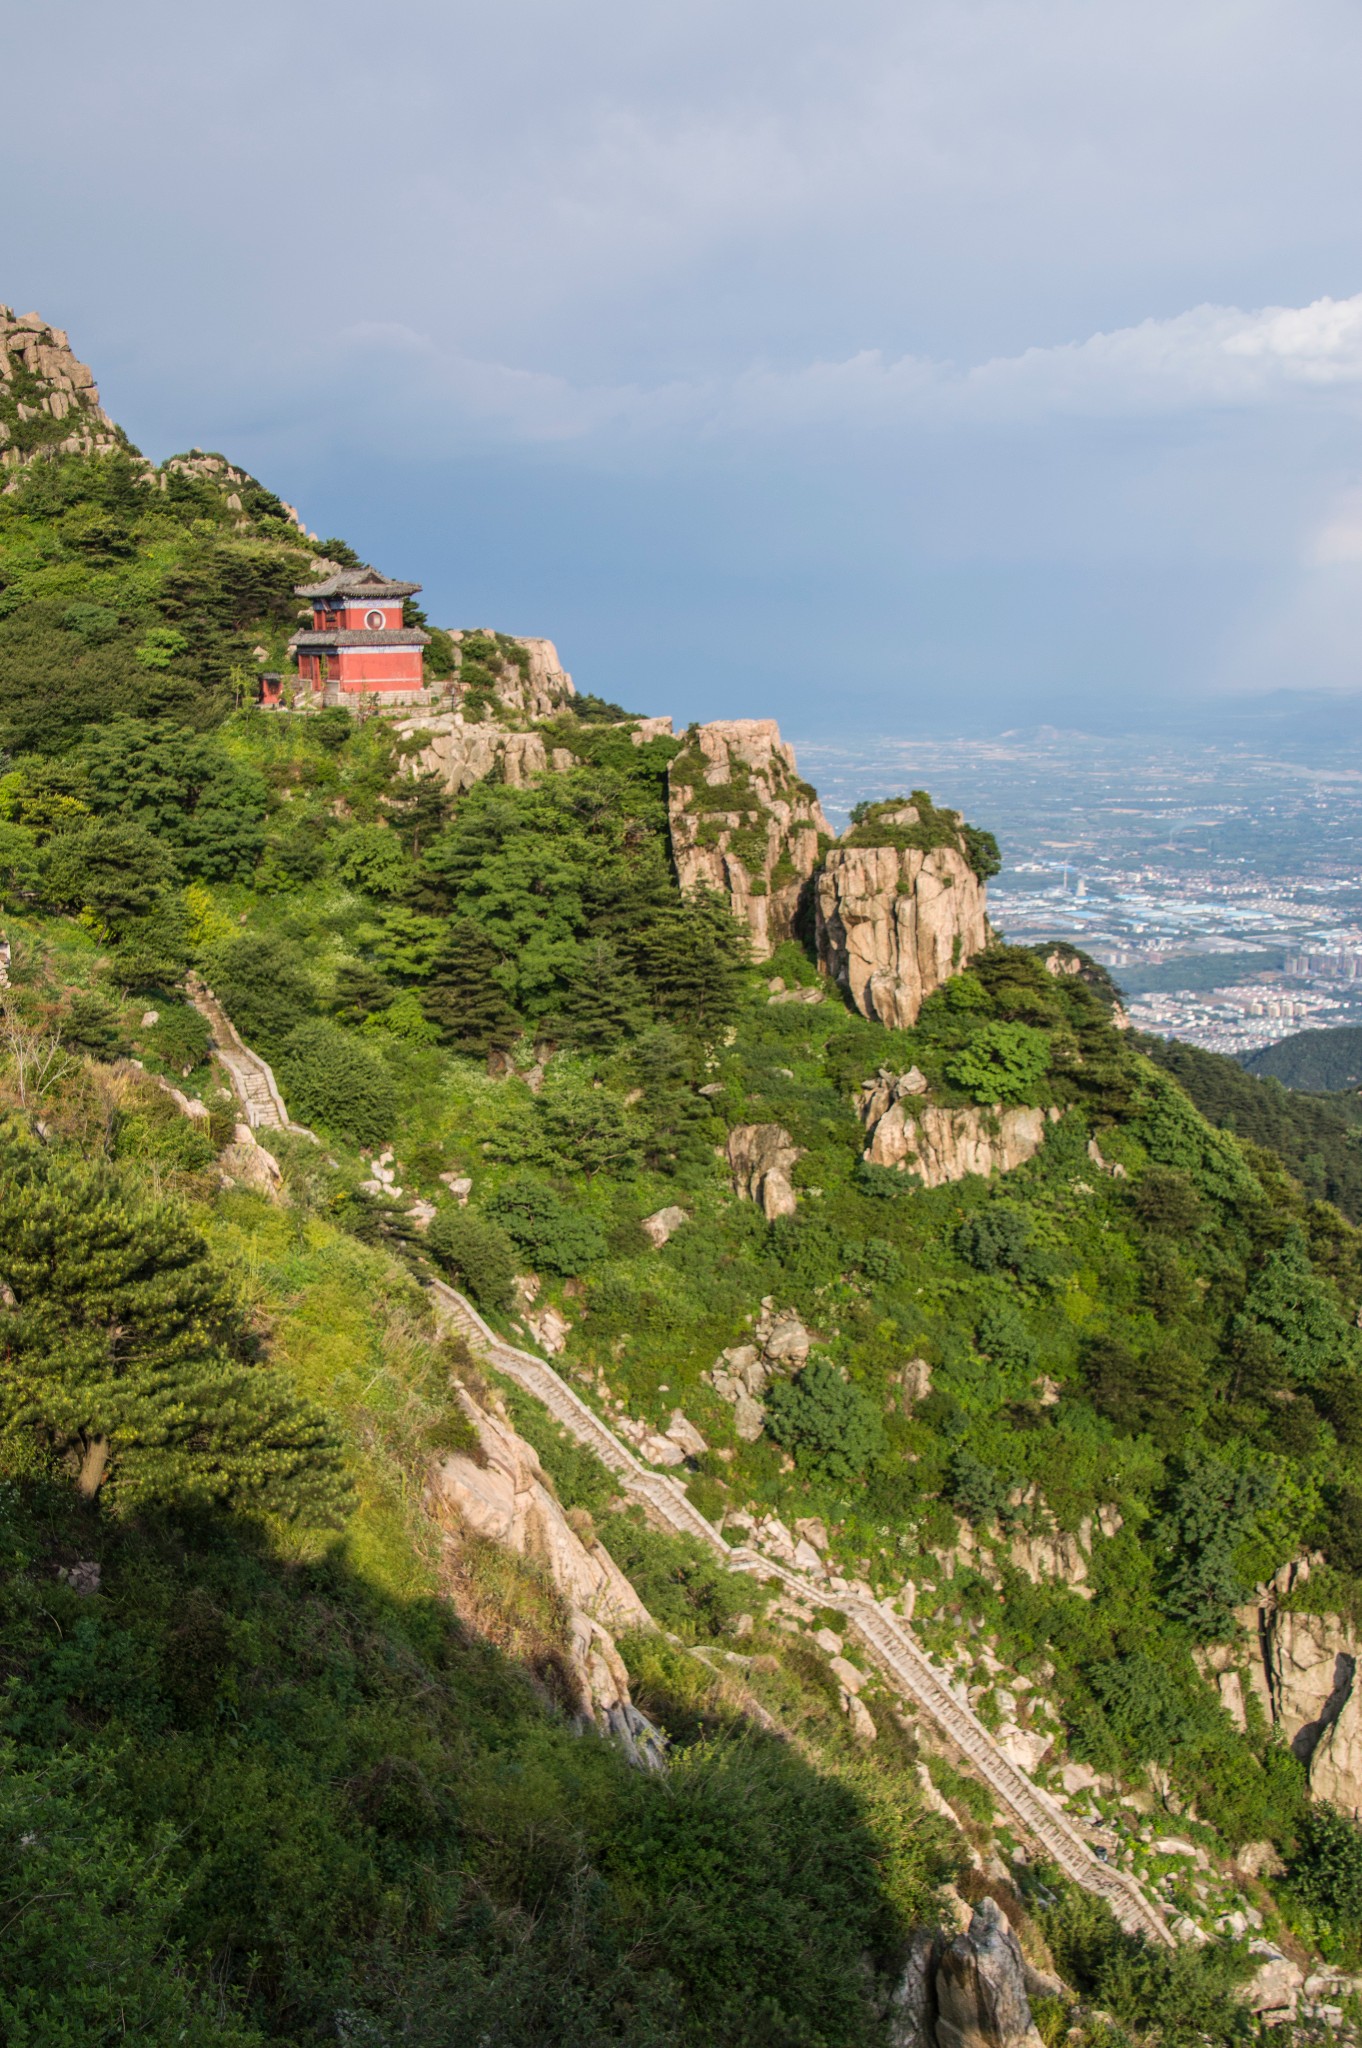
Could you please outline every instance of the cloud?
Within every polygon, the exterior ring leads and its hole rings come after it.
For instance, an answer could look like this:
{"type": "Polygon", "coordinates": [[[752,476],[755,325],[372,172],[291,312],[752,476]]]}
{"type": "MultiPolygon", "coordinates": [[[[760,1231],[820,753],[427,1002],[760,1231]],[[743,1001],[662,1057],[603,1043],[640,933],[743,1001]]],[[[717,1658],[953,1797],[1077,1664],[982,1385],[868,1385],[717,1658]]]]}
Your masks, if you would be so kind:
{"type": "MultiPolygon", "coordinates": [[[[1352,410],[1362,389],[1362,293],[1346,299],[1324,297],[1298,308],[1271,306],[1252,311],[1210,304],[1056,346],[1037,346],[970,365],[875,349],[790,367],[762,364],[704,378],[680,377],[661,382],[579,383],[564,374],[442,349],[433,338],[391,323],[361,323],[336,337],[338,354],[400,357],[405,368],[400,388],[409,398],[414,384],[445,408],[449,424],[474,424],[532,442],[624,435],[664,439],[680,434],[763,436],[794,431],[1026,425],[1066,416],[1111,419],[1337,400],[1352,410]]],[[[1319,548],[1345,545],[1321,535],[1319,548]]]]}
{"type": "Polygon", "coordinates": [[[1362,491],[1351,490],[1341,494],[1329,513],[1307,540],[1304,556],[1307,567],[1326,568],[1362,565],[1362,491]]]}

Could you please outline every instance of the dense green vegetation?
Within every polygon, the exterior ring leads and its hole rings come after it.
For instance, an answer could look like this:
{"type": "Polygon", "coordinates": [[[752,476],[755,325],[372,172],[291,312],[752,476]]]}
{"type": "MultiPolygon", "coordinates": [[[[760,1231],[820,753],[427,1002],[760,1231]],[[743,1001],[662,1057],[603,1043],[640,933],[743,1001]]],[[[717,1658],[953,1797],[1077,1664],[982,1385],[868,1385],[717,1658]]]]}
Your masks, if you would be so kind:
{"type": "Polygon", "coordinates": [[[1362,1099],[1354,1094],[1310,1094],[1269,1074],[1246,1070],[1239,1061],[1186,1044],[1151,1037],[1140,1041],[1146,1055],[1176,1079],[1210,1122],[1278,1155],[1310,1195],[1333,1204],[1354,1222],[1362,1223],[1362,1099]]]}
{"type": "MultiPolygon", "coordinates": [[[[1215,1850],[1271,1840],[1288,1867],[1267,1907],[1350,1955],[1362,1934],[1355,1829],[1306,1809],[1302,1769],[1252,1709],[1239,1730],[1204,1679],[1197,1652],[1236,1640],[1235,1610],[1284,1560],[1322,1552],[1311,1595],[1346,1609],[1362,1596],[1362,1235],[1339,1213],[1353,1187],[1260,1082],[1211,1102],[1204,1068],[1166,1071],[1112,1024],[1109,986],[997,944],[930,998],[912,1031],[884,1031],[841,1002],[772,1004],[767,981],[818,982],[796,944],[756,970],[723,902],[679,896],[667,851],[668,739],[635,747],[607,705],[545,727],[576,765],[522,790],[489,779],[453,801],[382,721],[234,709],[236,669],[286,634],[300,549],[274,504],[173,469],[161,489],[126,455],[36,466],[0,504],[0,882],[13,954],[4,1018],[0,1171],[0,1491],[4,1917],[21,1932],[0,1960],[0,2030],[17,2043],[137,2039],[875,2048],[907,1931],[964,1863],[961,1834],[924,1811],[917,1744],[872,1685],[873,1762],[806,1635],[752,1586],[620,1509],[611,1480],[522,1396],[505,1397],[579,1528],[602,1539],[663,1627],[623,1644],[636,1699],[671,1738],[667,1773],[650,1777],[579,1725],[564,1603],[537,1568],[471,1536],[449,1545],[423,1502],[431,1455],[474,1448],[453,1384],[497,1393],[433,1327],[415,1277],[448,1272],[508,1331],[551,1305],[571,1328],[559,1366],[609,1412],[663,1430],[678,1406],[708,1444],[681,1472],[701,1510],[821,1520],[833,1568],[889,1594],[916,1586],[915,1626],[941,1656],[976,1638],[1057,1704],[1059,1753],[1167,1790],[1215,1850]],[[1014,1173],[934,1187],[863,1161],[862,1084],[916,1065],[940,1108],[1038,1107],[1046,1140],[1014,1173]],[[184,978],[203,975],[319,1140],[280,1134],[281,1203],[222,1182],[232,1124],[184,978]],[[714,1384],[721,1352],[755,1344],[764,1306],[802,1318],[810,1355],[773,1366],[755,1441],[714,1384]],[[732,1187],[723,1142],[737,1124],[779,1124],[797,1149],[795,1214],[770,1222],[732,1187]],[[1086,1578],[1028,1567],[1031,1549],[1072,1537],[1086,1578]],[[670,1204],[686,1216],[659,1250],[640,1224],[670,1204]],[[203,1097],[209,1117],[182,1117],[157,1079],[203,1097]]],[[[1076,1988],[1137,2030],[1233,2038],[1232,1955],[1153,1959],[1047,1885],[1031,1904],[1076,1988]]],[[[855,830],[957,847],[986,875],[997,849],[917,792],[918,820],[855,830]]],[[[933,1758],[967,1829],[987,1818],[987,1799],[933,1758]]],[[[488,695],[516,642],[463,643],[488,695]]]]}
{"type": "Polygon", "coordinates": [[[1362,1029],[1353,1026],[1294,1034],[1245,1057],[1243,1064],[1252,1074],[1277,1079],[1288,1088],[1323,1092],[1362,1089],[1362,1029]]]}

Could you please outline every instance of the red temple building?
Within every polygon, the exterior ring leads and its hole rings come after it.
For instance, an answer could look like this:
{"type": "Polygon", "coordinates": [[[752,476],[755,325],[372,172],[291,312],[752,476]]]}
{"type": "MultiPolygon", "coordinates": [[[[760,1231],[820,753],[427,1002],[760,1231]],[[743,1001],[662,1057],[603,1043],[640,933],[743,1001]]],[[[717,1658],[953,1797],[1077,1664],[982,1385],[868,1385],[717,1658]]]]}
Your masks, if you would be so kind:
{"type": "Polygon", "coordinates": [[[312,629],[299,631],[289,643],[303,684],[318,692],[335,689],[344,695],[417,691],[423,687],[423,652],[430,636],[404,624],[404,600],[418,592],[422,586],[388,580],[369,566],[341,570],[319,584],[297,587],[296,595],[313,603],[312,629]]]}

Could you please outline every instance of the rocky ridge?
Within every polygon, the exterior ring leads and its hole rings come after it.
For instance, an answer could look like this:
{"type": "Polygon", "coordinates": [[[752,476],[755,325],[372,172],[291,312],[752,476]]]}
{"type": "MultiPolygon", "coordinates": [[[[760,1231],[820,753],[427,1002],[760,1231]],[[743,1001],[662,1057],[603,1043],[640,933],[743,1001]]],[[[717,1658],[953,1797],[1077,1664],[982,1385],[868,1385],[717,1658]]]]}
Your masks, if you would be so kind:
{"type": "MultiPolygon", "coordinates": [[[[580,1695],[582,1716],[619,1741],[635,1761],[651,1769],[661,1765],[664,1747],[661,1735],[632,1702],[627,1671],[615,1645],[614,1631],[655,1627],[638,1594],[588,1528],[574,1527],[557,1499],[532,1448],[513,1429],[504,1414],[482,1406],[460,1385],[455,1392],[478,1437],[478,1454],[453,1453],[440,1460],[431,1474],[430,1499],[435,1518],[449,1531],[451,1521],[532,1561],[545,1572],[567,1605],[571,1666],[580,1695]]],[[[450,1532],[445,1540],[457,1546],[459,1534],[450,1532]]]]}
{"type": "Polygon", "coordinates": [[[92,371],[75,357],[65,331],[48,325],[36,312],[16,316],[9,307],[0,306],[0,466],[14,470],[44,450],[91,455],[109,452],[121,444],[119,431],[102,407],[92,371]]]}
{"type": "Polygon", "coordinates": [[[726,898],[735,916],[748,927],[755,959],[767,959],[777,943],[792,936],[803,898],[821,853],[833,836],[813,787],[799,779],[793,749],[780,736],[777,722],[769,719],[720,721],[690,727],[669,772],[669,805],[673,861],[683,892],[707,886],[726,898]]]}
{"type": "Polygon", "coordinates": [[[1203,1654],[1204,1668],[1217,1686],[1223,1704],[1242,1728],[1246,1722],[1246,1696],[1253,1693],[1285,1743],[1306,1767],[1312,1795],[1362,1819],[1362,1705],[1357,1680],[1362,1641],[1352,1620],[1337,1613],[1305,1611],[1289,1602],[1307,1584],[1317,1560],[1305,1557],[1282,1567],[1238,1616],[1247,1636],[1247,1655],[1243,1646],[1216,1646],[1203,1654]]]}

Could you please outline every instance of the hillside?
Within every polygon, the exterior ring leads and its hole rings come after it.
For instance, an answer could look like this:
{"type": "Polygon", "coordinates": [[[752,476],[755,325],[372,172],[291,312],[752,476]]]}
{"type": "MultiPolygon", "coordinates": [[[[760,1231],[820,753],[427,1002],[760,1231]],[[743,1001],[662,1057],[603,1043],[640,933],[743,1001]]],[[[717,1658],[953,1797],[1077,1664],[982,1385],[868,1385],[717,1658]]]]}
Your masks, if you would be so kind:
{"type": "Polygon", "coordinates": [[[684,732],[574,692],[545,642],[463,631],[441,705],[390,717],[253,708],[252,675],[283,656],[313,548],[284,506],[229,466],[151,470],[85,402],[87,447],[60,410],[21,443],[0,501],[0,667],[11,752],[0,778],[0,884],[10,956],[3,996],[0,1415],[5,1901],[0,2030],[8,2040],[623,2044],[645,2048],[1023,2048],[1023,2043],[1239,2040],[1260,2014],[1352,2035],[1362,1924],[1362,1738],[1350,1676],[1362,1579],[1362,1233],[1283,1166],[1300,1126],[1232,1134],[1132,1040],[1100,974],[995,942],[986,919],[992,838],[919,789],[866,806],[837,843],[773,721],[723,721],[684,732]],[[928,1675],[898,1678],[877,1634],[928,1675]]]}
{"type": "Polygon", "coordinates": [[[1334,1205],[1353,1221],[1362,1223],[1362,1099],[1354,1093],[1311,1094],[1275,1076],[1246,1069],[1246,1063],[1176,1041],[1150,1037],[1139,1040],[1143,1053],[1175,1078],[1210,1122],[1270,1151],[1280,1158],[1310,1195],[1334,1205]]]}
{"type": "Polygon", "coordinates": [[[1362,1029],[1353,1026],[1297,1033],[1244,1057],[1243,1064],[1250,1073],[1279,1081],[1287,1088],[1325,1093],[1335,1091],[1362,1089],[1362,1029]]]}

